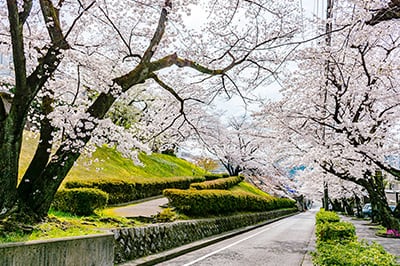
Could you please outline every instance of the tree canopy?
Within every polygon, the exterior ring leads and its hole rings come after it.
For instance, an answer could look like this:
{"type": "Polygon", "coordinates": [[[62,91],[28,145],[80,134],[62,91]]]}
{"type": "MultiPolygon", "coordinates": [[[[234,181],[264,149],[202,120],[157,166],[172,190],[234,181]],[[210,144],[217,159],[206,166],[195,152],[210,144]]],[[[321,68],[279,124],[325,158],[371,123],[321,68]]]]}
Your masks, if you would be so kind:
{"type": "Polygon", "coordinates": [[[144,1],[88,0],[66,1],[37,0],[8,0],[0,4],[0,52],[11,56],[13,75],[1,76],[2,91],[12,98],[10,108],[0,101],[0,217],[6,217],[24,214],[34,220],[39,220],[46,215],[54,194],[74,163],[90,142],[97,145],[110,140],[125,151],[134,152],[145,147],[135,131],[114,123],[106,115],[115,101],[121,97],[137,97],[131,101],[142,101],[149,100],[138,96],[149,92],[160,99],[157,113],[164,113],[164,126],[154,123],[148,117],[139,122],[145,125],[140,136],[154,135],[157,126],[163,131],[172,128],[176,130],[188,126],[193,129],[200,104],[208,103],[221,93],[228,95],[239,94],[244,98],[245,92],[263,84],[267,77],[275,73],[284,60],[281,54],[290,52],[287,43],[299,29],[295,22],[299,12],[298,6],[290,0],[276,3],[269,1],[170,1],[148,0],[144,1]],[[18,184],[18,163],[23,131],[28,126],[32,130],[36,127],[40,135],[40,141],[30,166],[18,184]],[[209,15],[201,31],[189,30],[183,22],[183,15],[201,3],[209,15]],[[140,91],[126,95],[136,89],[140,91]]]}

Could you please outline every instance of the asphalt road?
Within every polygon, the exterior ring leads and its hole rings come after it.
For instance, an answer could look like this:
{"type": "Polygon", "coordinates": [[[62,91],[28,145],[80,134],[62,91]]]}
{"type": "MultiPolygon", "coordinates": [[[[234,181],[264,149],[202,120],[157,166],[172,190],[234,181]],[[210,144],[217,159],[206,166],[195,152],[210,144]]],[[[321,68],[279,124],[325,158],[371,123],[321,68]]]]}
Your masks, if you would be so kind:
{"type": "Polygon", "coordinates": [[[311,210],[267,225],[235,237],[217,243],[156,265],[183,265],[187,266],[192,265],[210,265],[214,266],[223,265],[236,266],[234,265],[247,266],[259,265],[272,266],[276,265],[283,266],[296,266],[303,265],[303,260],[307,251],[313,232],[315,221],[315,215],[317,208],[311,210]]]}

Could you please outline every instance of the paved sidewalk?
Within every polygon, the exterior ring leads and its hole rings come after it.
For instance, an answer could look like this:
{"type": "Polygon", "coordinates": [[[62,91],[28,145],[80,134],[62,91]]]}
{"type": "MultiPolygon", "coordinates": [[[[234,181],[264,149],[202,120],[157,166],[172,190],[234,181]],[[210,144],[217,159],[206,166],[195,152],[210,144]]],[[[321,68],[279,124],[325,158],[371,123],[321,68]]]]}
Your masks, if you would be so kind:
{"type": "Polygon", "coordinates": [[[397,262],[400,263],[400,238],[389,238],[376,236],[375,234],[377,230],[375,226],[371,224],[369,220],[358,219],[351,217],[341,216],[341,220],[350,222],[355,225],[356,230],[356,234],[359,240],[364,239],[370,242],[374,241],[378,243],[383,246],[385,250],[397,257],[397,262]]]}
{"type": "Polygon", "coordinates": [[[168,199],[164,197],[160,198],[159,198],[151,200],[138,203],[134,203],[129,205],[118,207],[113,208],[113,213],[116,215],[124,217],[140,217],[138,216],[146,217],[150,217],[153,215],[155,215],[162,210],[161,206],[163,206],[167,204],[168,203],[168,199]]]}
{"type": "Polygon", "coordinates": [[[312,233],[311,238],[309,241],[307,249],[307,253],[305,255],[301,264],[301,266],[313,266],[312,259],[312,257],[311,252],[315,251],[316,240],[315,229],[315,225],[312,233]]]}

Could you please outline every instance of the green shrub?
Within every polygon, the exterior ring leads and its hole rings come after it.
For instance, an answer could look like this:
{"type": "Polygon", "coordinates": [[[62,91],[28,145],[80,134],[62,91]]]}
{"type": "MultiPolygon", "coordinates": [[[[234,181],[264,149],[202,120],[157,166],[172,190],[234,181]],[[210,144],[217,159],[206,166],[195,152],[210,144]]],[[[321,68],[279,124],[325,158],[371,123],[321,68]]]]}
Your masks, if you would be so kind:
{"type": "Polygon", "coordinates": [[[109,195],[109,204],[116,204],[128,202],[149,197],[161,195],[163,190],[167,188],[174,188],[185,189],[189,188],[190,184],[194,182],[205,181],[204,177],[189,176],[191,177],[173,177],[155,180],[151,180],[147,182],[139,183],[125,179],[88,179],[76,181],[76,180],[65,182],[65,188],[77,188],[81,187],[92,188],[97,188],[108,193],[109,195]]]}
{"type": "Polygon", "coordinates": [[[155,218],[155,222],[171,222],[176,220],[177,216],[176,212],[174,211],[170,208],[166,208],[153,217],[155,218]]]}
{"type": "Polygon", "coordinates": [[[108,199],[108,194],[98,189],[90,188],[77,188],[73,189],[67,189],[59,190],[56,194],[52,204],[52,207],[56,210],[67,212],[78,215],[91,215],[95,209],[100,209],[105,207],[107,203],[108,199]]]}
{"type": "Polygon", "coordinates": [[[346,241],[355,240],[356,238],[355,228],[353,224],[348,222],[342,222],[338,221],[340,222],[336,222],[328,223],[330,222],[321,223],[317,225],[316,230],[317,240],[320,241],[346,241]]]}
{"type": "Polygon", "coordinates": [[[212,180],[223,178],[225,178],[229,177],[229,174],[223,173],[221,174],[208,174],[204,175],[204,176],[207,181],[212,180]]]}
{"type": "Polygon", "coordinates": [[[295,207],[295,201],[288,199],[273,198],[271,199],[246,193],[237,193],[225,190],[190,190],[166,189],[163,193],[168,199],[170,204],[176,208],[180,212],[190,215],[200,215],[219,214],[240,211],[266,211],[281,208],[291,208],[295,207]]]}
{"type": "Polygon", "coordinates": [[[329,266],[333,265],[352,266],[368,265],[385,266],[397,265],[394,256],[386,252],[383,247],[375,243],[370,245],[365,242],[351,241],[346,243],[334,242],[320,242],[317,247],[317,252],[313,254],[313,265],[329,266]]]}
{"type": "Polygon", "coordinates": [[[340,218],[338,214],[334,212],[328,211],[323,210],[325,209],[321,209],[316,215],[316,224],[318,224],[328,222],[339,222],[340,220],[340,218]]]}
{"type": "Polygon", "coordinates": [[[245,179],[241,176],[231,176],[233,177],[222,178],[214,180],[205,181],[200,183],[191,183],[190,188],[199,190],[212,189],[228,189],[238,184],[244,180],[245,179]]]}
{"type": "Polygon", "coordinates": [[[335,265],[343,266],[378,265],[386,266],[393,265],[397,265],[394,256],[386,252],[383,247],[375,243],[370,245],[364,241],[360,242],[356,240],[355,228],[354,225],[348,222],[340,222],[340,218],[336,213],[326,211],[322,208],[316,215],[316,233],[317,239],[316,252],[313,253],[313,264],[322,266],[335,265]]]}

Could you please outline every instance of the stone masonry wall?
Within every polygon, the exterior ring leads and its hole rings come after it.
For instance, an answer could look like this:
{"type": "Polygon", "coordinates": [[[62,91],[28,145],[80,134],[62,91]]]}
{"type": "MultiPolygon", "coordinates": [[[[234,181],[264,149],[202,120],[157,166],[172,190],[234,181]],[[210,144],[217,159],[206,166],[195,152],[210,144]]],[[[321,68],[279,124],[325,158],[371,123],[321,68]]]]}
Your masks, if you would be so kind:
{"type": "Polygon", "coordinates": [[[170,223],[157,224],[141,227],[117,229],[112,230],[115,240],[114,259],[114,263],[118,263],[131,260],[170,249],[208,237],[235,229],[252,225],[282,216],[298,211],[295,209],[287,210],[287,209],[260,213],[246,214],[216,218],[174,222],[170,223]]]}

